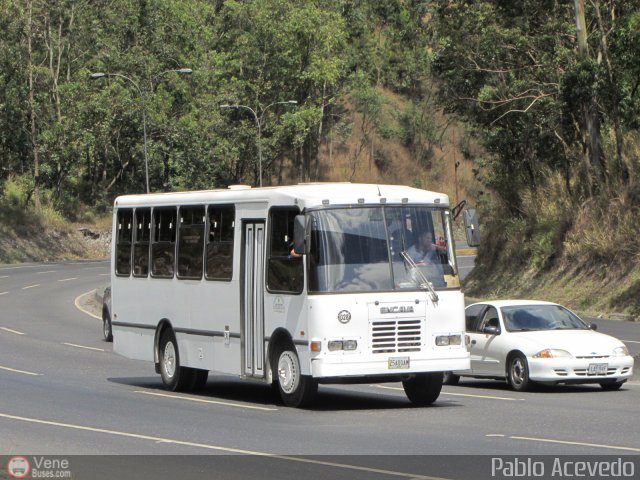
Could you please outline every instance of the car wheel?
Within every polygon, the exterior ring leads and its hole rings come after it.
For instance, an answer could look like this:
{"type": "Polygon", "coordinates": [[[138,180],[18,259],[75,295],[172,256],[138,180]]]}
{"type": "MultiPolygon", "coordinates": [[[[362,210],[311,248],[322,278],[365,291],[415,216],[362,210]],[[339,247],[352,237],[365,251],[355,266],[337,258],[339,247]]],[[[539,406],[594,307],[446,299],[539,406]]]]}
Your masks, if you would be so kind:
{"type": "Polygon", "coordinates": [[[278,350],[277,356],[276,369],[273,373],[282,400],[286,406],[295,407],[303,407],[309,405],[313,400],[317,394],[318,384],[316,380],[309,376],[302,375],[301,372],[299,359],[293,346],[284,346],[278,350]]]}
{"type": "Polygon", "coordinates": [[[185,391],[191,388],[194,382],[194,377],[195,373],[193,369],[180,366],[178,346],[174,333],[171,329],[166,329],[162,334],[159,347],[160,357],[160,371],[162,380],[166,388],[171,391],[185,391]]]}
{"type": "Polygon", "coordinates": [[[525,391],[529,389],[532,383],[529,377],[529,372],[527,359],[520,353],[512,355],[508,363],[508,370],[507,374],[508,380],[512,388],[517,391],[525,391]]]}
{"type": "Polygon", "coordinates": [[[103,334],[104,340],[108,342],[113,342],[112,328],[110,316],[108,313],[103,311],[103,334]]]}
{"type": "Polygon", "coordinates": [[[446,385],[455,385],[459,384],[460,376],[456,375],[449,371],[443,373],[443,384],[446,385]]]}
{"type": "Polygon", "coordinates": [[[615,391],[620,389],[624,382],[601,382],[600,385],[603,390],[608,391],[615,391]]]}
{"type": "Polygon", "coordinates": [[[439,372],[425,373],[418,374],[402,382],[405,393],[410,402],[417,406],[424,406],[432,404],[438,398],[442,388],[443,380],[443,373],[439,372]]]}

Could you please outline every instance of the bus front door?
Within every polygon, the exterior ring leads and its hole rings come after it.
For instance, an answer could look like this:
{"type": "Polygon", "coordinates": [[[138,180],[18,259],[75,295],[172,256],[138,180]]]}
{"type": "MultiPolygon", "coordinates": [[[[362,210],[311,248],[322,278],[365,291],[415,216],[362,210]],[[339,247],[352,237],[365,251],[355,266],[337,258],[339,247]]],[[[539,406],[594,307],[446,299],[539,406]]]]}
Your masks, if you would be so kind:
{"type": "Polygon", "coordinates": [[[241,283],[243,302],[243,322],[242,327],[243,371],[245,376],[264,378],[265,373],[264,358],[264,309],[263,305],[264,293],[264,263],[265,241],[265,222],[246,221],[243,230],[244,237],[242,258],[244,262],[243,277],[241,283]]]}

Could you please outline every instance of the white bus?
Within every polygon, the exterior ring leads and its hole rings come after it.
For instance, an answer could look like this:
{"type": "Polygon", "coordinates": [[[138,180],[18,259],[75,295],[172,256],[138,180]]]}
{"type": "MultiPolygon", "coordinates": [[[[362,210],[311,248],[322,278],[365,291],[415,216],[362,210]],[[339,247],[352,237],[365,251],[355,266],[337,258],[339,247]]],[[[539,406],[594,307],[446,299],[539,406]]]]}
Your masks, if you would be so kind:
{"type": "Polygon", "coordinates": [[[129,358],[153,361],[167,389],[187,391],[204,386],[210,370],[276,385],[286,406],[305,406],[315,397],[319,383],[401,382],[410,401],[421,406],[433,403],[441,392],[443,371],[469,369],[470,361],[465,340],[464,303],[456,264],[448,199],[447,195],[401,186],[332,183],[263,188],[232,186],[225,190],[120,196],[114,202],[111,280],[114,351],[129,358]]]}

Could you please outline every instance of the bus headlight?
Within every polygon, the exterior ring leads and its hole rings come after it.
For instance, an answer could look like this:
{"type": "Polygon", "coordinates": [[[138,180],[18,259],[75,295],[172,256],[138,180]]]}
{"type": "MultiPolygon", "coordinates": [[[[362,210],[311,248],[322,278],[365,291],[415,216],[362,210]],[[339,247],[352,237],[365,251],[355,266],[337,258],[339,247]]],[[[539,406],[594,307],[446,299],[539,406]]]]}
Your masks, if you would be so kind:
{"type": "Polygon", "coordinates": [[[353,351],[357,349],[357,340],[333,340],[328,342],[328,351],[339,351],[341,350],[346,351],[353,351]]]}
{"type": "Polygon", "coordinates": [[[458,334],[454,335],[448,335],[436,336],[436,346],[458,346],[462,344],[462,336],[458,334]]]}

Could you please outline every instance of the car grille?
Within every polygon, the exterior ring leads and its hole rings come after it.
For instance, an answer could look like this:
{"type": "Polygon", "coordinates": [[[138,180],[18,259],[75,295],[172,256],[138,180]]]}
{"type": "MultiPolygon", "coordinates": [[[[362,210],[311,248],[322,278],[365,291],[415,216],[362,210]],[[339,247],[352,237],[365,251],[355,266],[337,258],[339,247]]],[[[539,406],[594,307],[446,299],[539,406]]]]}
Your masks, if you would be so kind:
{"type": "Polygon", "coordinates": [[[609,355],[586,355],[584,356],[577,356],[574,358],[581,359],[604,359],[609,358],[609,355]]]}
{"type": "Polygon", "coordinates": [[[419,352],[421,349],[421,322],[418,318],[414,320],[394,320],[374,321],[371,323],[372,333],[372,353],[388,353],[419,352]]]}
{"type": "MultiPolygon", "coordinates": [[[[574,369],[574,371],[575,375],[580,376],[590,377],[597,376],[602,376],[604,375],[589,374],[587,369],[574,369]]],[[[610,375],[615,375],[617,370],[617,368],[613,368],[609,367],[607,371],[607,376],[610,375]]]]}

